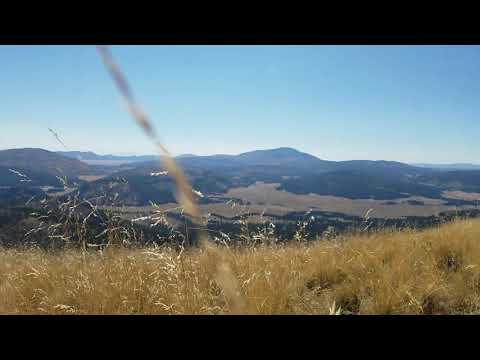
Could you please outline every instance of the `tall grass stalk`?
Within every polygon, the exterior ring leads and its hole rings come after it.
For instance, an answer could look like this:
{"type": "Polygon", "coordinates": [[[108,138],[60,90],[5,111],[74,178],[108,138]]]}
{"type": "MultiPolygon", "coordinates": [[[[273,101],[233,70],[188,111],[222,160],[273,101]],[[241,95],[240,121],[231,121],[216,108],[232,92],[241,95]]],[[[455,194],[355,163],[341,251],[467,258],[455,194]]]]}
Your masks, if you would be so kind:
{"type": "MultiPolygon", "coordinates": [[[[138,105],[135,100],[130,87],[123,73],[114,61],[109,49],[105,46],[97,46],[98,51],[104,63],[128,107],[131,114],[143,131],[156,147],[163,160],[163,165],[174,180],[176,184],[177,199],[179,203],[183,207],[185,211],[192,219],[198,230],[201,245],[208,249],[208,235],[203,226],[201,212],[194,198],[194,194],[197,194],[191,186],[182,169],[178,166],[169,152],[162,144],[147,115],[138,105]]],[[[237,292],[232,292],[236,287],[236,279],[229,270],[229,264],[223,261],[216,263],[217,272],[217,276],[226,296],[232,300],[233,311],[237,312],[242,310],[241,301],[237,292]]]]}

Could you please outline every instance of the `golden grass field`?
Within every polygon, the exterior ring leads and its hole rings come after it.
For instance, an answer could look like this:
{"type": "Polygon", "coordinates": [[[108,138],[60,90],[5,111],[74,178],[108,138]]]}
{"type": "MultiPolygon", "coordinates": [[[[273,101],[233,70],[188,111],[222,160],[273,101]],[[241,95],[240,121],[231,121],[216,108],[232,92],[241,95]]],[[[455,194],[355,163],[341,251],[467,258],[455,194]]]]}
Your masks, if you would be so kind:
{"type": "Polygon", "coordinates": [[[383,232],[310,242],[294,241],[286,245],[266,245],[231,248],[209,244],[182,252],[169,249],[139,249],[109,248],[103,252],[95,251],[67,250],[55,253],[34,249],[0,250],[0,314],[289,314],[474,314],[480,312],[480,220],[459,221],[424,231],[383,232]]]}

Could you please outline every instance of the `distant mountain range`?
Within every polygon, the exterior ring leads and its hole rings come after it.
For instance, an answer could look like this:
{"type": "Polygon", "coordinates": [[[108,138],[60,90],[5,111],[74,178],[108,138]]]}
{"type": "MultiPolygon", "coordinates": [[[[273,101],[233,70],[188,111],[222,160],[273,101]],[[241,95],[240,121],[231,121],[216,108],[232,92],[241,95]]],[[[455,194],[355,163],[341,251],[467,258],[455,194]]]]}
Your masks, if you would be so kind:
{"type": "Polygon", "coordinates": [[[427,168],[443,170],[449,171],[450,170],[480,170],[480,165],[476,164],[465,163],[443,164],[435,164],[413,163],[412,166],[427,168]]]}
{"type": "MultiPolygon", "coordinates": [[[[279,189],[298,194],[314,194],[338,196],[353,199],[395,199],[413,196],[422,196],[441,199],[445,190],[457,190],[469,192],[480,192],[480,170],[475,167],[464,170],[465,164],[451,165],[456,168],[418,166],[392,161],[355,160],[349,161],[328,161],[291,148],[284,147],[276,149],[258,150],[235,155],[196,156],[188,153],[175,158],[185,171],[195,189],[207,195],[212,194],[224,194],[231,188],[248,186],[260,182],[279,184],[279,189]]],[[[92,152],[52,152],[40,149],[13,149],[0,151],[0,187],[56,186],[60,186],[57,176],[65,175],[78,183],[83,195],[87,197],[110,193],[124,205],[145,205],[151,200],[159,203],[173,201],[174,186],[169,176],[151,176],[162,169],[161,158],[152,155],[134,156],[98,155],[92,152]],[[120,179],[119,187],[112,186],[120,179]]]]}
{"type": "Polygon", "coordinates": [[[150,161],[158,159],[158,156],[152,155],[130,156],[106,155],[99,155],[93,152],[68,151],[59,151],[56,153],[66,157],[88,162],[89,161],[118,161],[135,162],[150,161]]]}
{"type": "MultiPolygon", "coordinates": [[[[227,161],[231,160],[259,165],[279,165],[300,160],[303,165],[311,164],[318,166],[321,160],[323,166],[328,166],[329,163],[344,163],[345,167],[350,167],[348,164],[352,165],[357,164],[366,164],[368,160],[356,160],[340,162],[335,162],[323,160],[309,154],[301,152],[291,148],[285,147],[267,150],[257,150],[236,155],[221,155],[200,156],[193,154],[183,154],[175,157],[178,159],[193,158],[201,162],[215,160],[213,161],[223,160],[227,161]]],[[[86,162],[108,161],[121,162],[139,162],[155,161],[160,158],[155,155],[114,155],[110,154],[106,155],[99,155],[90,151],[86,152],[76,151],[57,151],[56,154],[86,162]]],[[[420,163],[403,164],[398,162],[387,161],[383,161],[384,165],[389,163],[407,165],[417,167],[444,170],[480,170],[480,165],[467,163],[438,164],[420,163]]],[[[370,162],[381,165],[382,161],[370,162]]]]}
{"type": "MultiPolygon", "coordinates": [[[[279,189],[298,194],[314,194],[338,196],[353,199],[373,199],[386,200],[418,196],[440,199],[445,190],[480,191],[480,171],[455,171],[451,172],[413,166],[408,164],[391,161],[354,160],[350,161],[327,161],[291,148],[279,148],[267,150],[257,150],[236,155],[188,156],[177,157],[177,161],[184,169],[194,188],[207,195],[224,193],[232,188],[249,186],[257,182],[274,183],[279,184],[279,189]]],[[[99,193],[120,194],[119,198],[129,205],[145,205],[150,200],[157,202],[171,201],[174,185],[169,177],[152,177],[151,174],[160,170],[161,166],[158,160],[138,163],[109,177],[87,185],[84,189],[89,196],[99,193]],[[116,178],[127,180],[117,188],[110,190],[109,185],[116,178]]]]}
{"type": "Polygon", "coordinates": [[[191,157],[195,157],[198,155],[190,154],[182,154],[175,157],[178,158],[191,157]]]}

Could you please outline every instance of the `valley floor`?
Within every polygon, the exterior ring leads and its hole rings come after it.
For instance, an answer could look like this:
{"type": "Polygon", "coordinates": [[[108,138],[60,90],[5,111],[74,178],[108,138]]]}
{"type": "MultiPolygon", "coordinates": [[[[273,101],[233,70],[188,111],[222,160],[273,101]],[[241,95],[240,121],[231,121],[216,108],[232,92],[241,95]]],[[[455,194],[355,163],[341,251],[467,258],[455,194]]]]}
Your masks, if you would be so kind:
{"type": "Polygon", "coordinates": [[[223,246],[209,245],[181,252],[170,249],[108,249],[103,252],[73,250],[51,253],[36,249],[20,250],[0,250],[0,314],[7,314],[303,314],[467,314],[480,313],[480,220],[466,220],[423,231],[386,232],[305,243],[300,241],[286,245],[270,245],[232,249],[223,246]]]}

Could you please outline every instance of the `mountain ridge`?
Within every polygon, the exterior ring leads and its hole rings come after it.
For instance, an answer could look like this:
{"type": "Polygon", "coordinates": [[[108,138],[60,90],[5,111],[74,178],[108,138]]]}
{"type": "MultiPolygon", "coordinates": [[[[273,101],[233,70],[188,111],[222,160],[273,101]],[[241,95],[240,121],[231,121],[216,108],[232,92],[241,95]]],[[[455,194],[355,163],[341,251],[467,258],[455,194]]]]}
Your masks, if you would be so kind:
{"type": "Polygon", "coordinates": [[[418,167],[435,169],[448,171],[455,170],[480,170],[480,164],[464,163],[453,163],[449,164],[449,163],[440,164],[418,163],[413,163],[410,165],[418,167]]]}
{"type": "Polygon", "coordinates": [[[113,154],[101,155],[97,154],[91,151],[81,152],[83,151],[57,151],[56,153],[66,157],[73,158],[82,161],[133,161],[137,162],[154,160],[158,158],[158,156],[152,155],[135,155],[131,156],[119,155],[111,155],[113,154]]]}
{"type": "MultiPolygon", "coordinates": [[[[270,164],[274,160],[278,160],[282,158],[282,163],[289,161],[304,159],[310,159],[308,161],[326,164],[367,164],[407,166],[426,169],[449,170],[480,170],[480,164],[464,163],[445,163],[441,164],[423,163],[408,163],[392,160],[369,160],[363,159],[334,161],[336,160],[325,160],[309,153],[303,152],[291,147],[280,147],[269,149],[260,149],[244,152],[237,154],[221,154],[199,155],[188,153],[173,157],[177,159],[190,159],[195,158],[200,159],[231,160],[235,159],[247,162],[252,161],[260,164],[265,162],[270,164]],[[264,159],[271,160],[270,162],[264,159]]],[[[100,155],[92,151],[56,151],[57,154],[82,161],[95,161],[99,160],[114,161],[125,161],[138,162],[157,161],[160,157],[156,155],[118,155],[112,154],[100,155]]]]}
{"type": "MultiPolygon", "coordinates": [[[[480,192],[480,171],[444,171],[414,166],[396,161],[370,160],[330,161],[287,147],[252,151],[234,155],[190,156],[189,155],[176,157],[179,164],[184,170],[194,189],[207,195],[224,194],[230,189],[250,186],[259,182],[279,184],[279,189],[296,194],[313,194],[338,196],[354,199],[373,199],[386,200],[417,196],[441,199],[444,191],[455,191],[480,192]]],[[[59,176],[58,167],[67,169],[67,176],[89,175],[79,178],[80,191],[83,195],[92,197],[109,192],[113,199],[117,191],[120,195],[119,199],[127,205],[148,205],[149,200],[157,202],[172,201],[174,189],[170,176],[151,176],[163,169],[161,159],[134,162],[116,166],[90,166],[77,159],[41,149],[11,149],[0,151],[0,173],[5,181],[4,186],[12,186],[22,181],[8,168],[21,171],[28,170],[27,175],[35,175],[36,185],[54,184],[52,177],[59,176]],[[128,186],[121,180],[115,190],[111,184],[117,183],[119,179],[126,179],[128,186]]],[[[84,156],[96,156],[91,152],[83,152],[84,156]]],[[[69,156],[74,156],[75,152],[69,152],[69,156]]]]}

